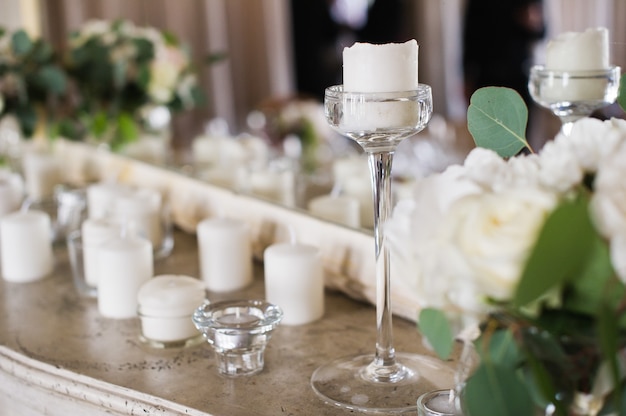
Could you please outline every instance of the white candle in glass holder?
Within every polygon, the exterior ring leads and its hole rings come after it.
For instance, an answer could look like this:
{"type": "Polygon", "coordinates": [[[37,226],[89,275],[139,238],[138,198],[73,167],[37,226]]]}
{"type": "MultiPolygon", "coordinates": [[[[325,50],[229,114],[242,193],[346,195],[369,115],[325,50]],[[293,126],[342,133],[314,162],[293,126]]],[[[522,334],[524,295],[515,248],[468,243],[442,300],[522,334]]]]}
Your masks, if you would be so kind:
{"type": "Polygon", "coordinates": [[[112,214],[116,198],[125,195],[130,194],[132,190],[129,186],[123,184],[111,182],[102,182],[87,186],[87,199],[88,217],[92,219],[103,218],[112,214]]]}
{"type": "Polygon", "coordinates": [[[112,217],[118,222],[122,224],[131,224],[139,234],[145,236],[151,243],[155,247],[160,247],[163,237],[163,224],[161,212],[162,204],[162,196],[158,191],[150,189],[145,188],[139,189],[134,192],[116,196],[114,201],[112,217]]]}
{"type": "Polygon", "coordinates": [[[264,253],[265,291],[267,301],[282,307],[284,314],[282,324],[289,325],[300,325],[314,321],[322,317],[324,312],[324,283],[322,266],[318,248],[309,245],[286,243],[279,243],[268,247],[264,253]]]}
{"type": "Polygon", "coordinates": [[[97,293],[98,309],[101,315],[108,318],[121,319],[131,318],[137,316],[138,303],[137,298],[140,287],[153,276],[153,261],[152,246],[148,240],[131,234],[109,240],[101,244],[98,251],[98,289],[97,293]]]}
{"type": "Polygon", "coordinates": [[[121,237],[121,226],[114,222],[100,218],[98,219],[86,219],[81,226],[81,233],[83,249],[83,260],[85,277],[85,281],[92,287],[97,287],[99,274],[98,251],[100,246],[107,241],[121,237]]]}
{"type": "Polygon", "coordinates": [[[49,215],[43,212],[34,210],[23,212],[17,212],[6,215],[0,219],[0,253],[3,278],[8,281],[17,282],[29,282],[39,280],[52,272],[54,263],[52,249],[52,234],[51,221],[49,215]]]}
{"type": "Polygon", "coordinates": [[[252,253],[249,227],[244,223],[238,220],[223,218],[210,218],[202,221],[197,225],[197,232],[200,270],[202,279],[209,290],[217,292],[226,292],[240,289],[252,283],[252,253]]]}
{"type": "Polygon", "coordinates": [[[143,284],[138,293],[139,315],[141,319],[142,335],[149,340],[165,342],[173,342],[192,338],[200,334],[193,323],[191,317],[194,311],[206,301],[206,294],[203,282],[190,276],[178,275],[160,275],[153,278],[143,284]]]}
{"type": "Polygon", "coordinates": [[[37,201],[40,201],[53,196],[55,186],[62,183],[62,179],[61,166],[59,161],[53,154],[34,152],[29,152],[24,155],[23,162],[23,168],[25,183],[26,194],[31,198],[37,201]]]}
{"type": "MultiPolygon", "coordinates": [[[[418,44],[414,39],[403,43],[391,43],[378,45],[366,43],[357,43],[343,50],[343,88],[344,92],[365,93],[385,93],[415,91],[418,87],[418,44]]],[[[372,130],[378,128],[392,128],[418,124],[419,113],[416,102],[370,102],[366,104],[357,100],[344,103],[343,128],[349,130],[372,130]]]]}
{"type": "Polygon", "coordinates": [[[542,98],[552,101],[556,100],[571,101],[583,101],[604,100],[606,82],[605,78],[580,78],[574,73],[578,71],[585,71],[604,70],[610,68],[609,54],[608,30],[604,28],[590,28],[583,32],[566,32],[549,41],[546,47],[546,62],[545,66],[547,70],[568,72],[571,74],[549,79],[542,92],[542,98]]]}

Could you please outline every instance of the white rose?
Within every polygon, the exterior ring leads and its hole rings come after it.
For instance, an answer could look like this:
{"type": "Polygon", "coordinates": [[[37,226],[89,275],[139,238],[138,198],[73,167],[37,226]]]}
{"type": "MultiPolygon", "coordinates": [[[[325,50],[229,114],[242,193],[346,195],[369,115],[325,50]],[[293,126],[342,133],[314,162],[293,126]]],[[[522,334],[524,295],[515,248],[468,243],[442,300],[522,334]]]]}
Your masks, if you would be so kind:
{"type": "Polygon", "coordinates": [[[606,237],[610,238],[617,234],[626,233],[626,181],[623,180],[626,176],[626,142],[615,152],[613,156],[602,165],[595,178],[594,185],[594,192],[591,202],[591,211],[594,222],[600,233],[606,237]]]}
{"type": "Polygon", "coordinates": [[[178,77],[178,72],[176,67],[167,61],[161,60],[157,60],[152,63],[150,67],[150,80],[148,86],[148,95],[156,102],[162,104],[168,104],[173,98],[178,77]]]}
{"type": "Polygon", "coordinates": [[[564,145],[558,142],[552,141],[545,144],[539,156],[540,160],[540,183],[544,188],[561,194],[570,190],[575,186],[581,183],[584,173],[576,155],[568,145],[564,145]]]}
{"type": "Polygon", "coordinates": [[[464,166],[466,170],[467,177],[486,188],[491,189],[495,180],[501,176],[505,171],[506,167],[506,162],[495,152],[486,148],[476,147],[470,151],[464,162],[464,166]]]}
{"type": "Polygon", "coordinates": [[[470,196],[458,201],[450,212],[445,222],[445,238],[463,260],[467,268],[466,277],[471,277],[477,293],[499,300],[509,300],[521,275],[522,268],[548,215],[555,207],[557,200],[555,195],[532,189],[521,189],[497,194],[482,194],[470,196]]]}

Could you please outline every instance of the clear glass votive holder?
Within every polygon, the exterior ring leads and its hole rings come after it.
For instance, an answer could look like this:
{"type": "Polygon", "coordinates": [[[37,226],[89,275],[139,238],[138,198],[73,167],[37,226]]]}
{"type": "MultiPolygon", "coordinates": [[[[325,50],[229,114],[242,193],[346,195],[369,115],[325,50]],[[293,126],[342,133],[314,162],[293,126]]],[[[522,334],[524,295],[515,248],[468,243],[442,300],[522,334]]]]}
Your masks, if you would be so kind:
{"type": "Polygon", "coordinates": [[[442,390],[436,390],[425,393],[420,396],[417,401],[417,416],[462,416],[462,412],[458,408],[458,402],[455,393],[449,389],[444,389],[442,390]]]}
{"type": "Polygon", "coordinates": [[[218,372],[223,375],[232,377],[253,375],[263,370],[264,366],[264,352],[272,332],[282,320],[283,312],[280,307],[261,300],[237,300],[233,301],[225,301],[201,305],[194,313],[192,319],[198,330],[200,330],[216,353],[218,372]]]}
{"type": "Polygon", "coordinates": [[[66,240],[68,254],[74,286],[80,295],[91,298],[95,298],[97,295],[97,288],[87,281],[85,270],[84,255],[84,251],[82,239],[82,234],[80,230],[76,230],[67,235],[66,240]]]}

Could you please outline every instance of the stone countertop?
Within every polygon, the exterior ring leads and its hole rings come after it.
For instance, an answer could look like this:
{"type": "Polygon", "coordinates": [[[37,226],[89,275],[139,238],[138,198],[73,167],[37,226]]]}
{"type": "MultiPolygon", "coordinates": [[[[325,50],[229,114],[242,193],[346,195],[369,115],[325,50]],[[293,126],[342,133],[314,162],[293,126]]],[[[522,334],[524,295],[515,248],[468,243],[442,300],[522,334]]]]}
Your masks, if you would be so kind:
{"type": "MultiPolygon", "coordinates": [[[[340,356],[373,353],[376,340],[375,310],[371,305],[355,301],[340,293],[327,291],[325,301],[325,315],[320,321],[300,326],[278,326],[266,350],[264,371],[254,376],[241,378],[228,378],[218,375],[211,347],[205,342],[186,348],[162,349],[151,348],[139,340],[139,319],[113,320],[99,316],[95,299],[81,298],[73,287],[67,254],[64,246],[55,246],[56,264],[53,275],[34,283],[11,283],[0,279],[0,416],[3,408],[30,408],[31,413],[25,411],[21,414],[62,414],[64,405],[90,406],[94,409],[106,409],[106,414],[179,414],[224,416],[285,415],[345,415],[353,412],[323,403],[309,386],[310,376],[318,366],[340,356]],[[32,387],[43,391],[44,402],[35,405],[23,391],[32,387]],[[58,401],[46,408],[45,397],[58,401]],[[42,382],[51,373],[56,381],[42,382]]],[[[173,255],[155,263],[155,274],[183,274],[197,277],[199,273],[195,235],[176,230],[173,255]]],[[[393,321],[396,351],[432,354],[424,349],[414,323],[396,317],[393,321]]],[[[209,293],[209,300],[264,298],[263,265],[255,262],[255,279],[251,286],[241,291],[224,294],[209,293]]]]}

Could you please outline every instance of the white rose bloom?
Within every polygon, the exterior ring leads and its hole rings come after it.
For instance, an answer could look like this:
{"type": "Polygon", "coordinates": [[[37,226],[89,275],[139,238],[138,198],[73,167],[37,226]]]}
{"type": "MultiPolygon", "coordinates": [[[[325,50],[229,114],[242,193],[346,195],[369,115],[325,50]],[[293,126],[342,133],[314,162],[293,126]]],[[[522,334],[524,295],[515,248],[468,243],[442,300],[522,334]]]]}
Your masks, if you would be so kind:
{"type": "Polygon", "coordinates": [[[545,189],[562,194],[570,190],[575,186],[581,183],[584,173],[576,155],[571,147],[561,142],[556,142],[552,141],[545,144],[539,156],[540,160],[540,183],[545,189]]]}
{"type": "Polygon", "coordinates": [[[540,179],[539,177],[540,171],[539,161],[537,155],[520,155],[509,159],[506,163],[506,168],[498,175],[493,178],[492,189],[497,192],[508,190],[512,188],[538,188],[540,179]]]}
{"type": "Polygon", "coordinates": [[[591,202],[591,211],[594,222],[600,233],[606,237],[610,238],[618,234],[626,233],[626,181],[623,180],[626,176],[626,143],[624,143],[600,168],[595,178],[594,185],[594,192],[591,202]]]}
{"type": "MultiPolygon", "coordinates": [[[[472,279],[477,288],[476,292],[500,300],[509,300],[519,280],[524,263],[548,215],[555,207],[557,200],[554,195],[534,189],[519,189],[497,194],[484,194],[469,196],[458,201],[448,215],[444,224],[444,238],[459,254],[468,267],[467,277],[472,279]]],[[[454,274],[459,270],[452,270],[454,274]]]]}
{"type": "Polygon", "coordinates": [[[493,184],[506,170],[506,162],[495,152],[486,148],[476,147],[469,152],[464,162],[467,177],[484,187],[489,189],[492,188],[493,184]]]}
{"type": "Polygon", "coordinates": [[[156,60],[151,64],[150,71],[150,79],[148,87],[148,95],[156,102],[162,104],[168,104],[173,98],[179,74],[177,67],[167,60],[156,60]]]}

